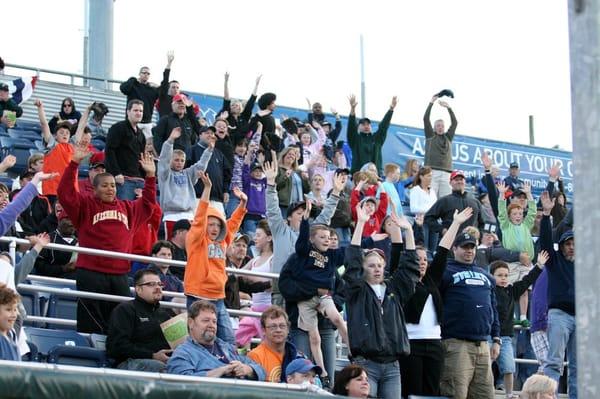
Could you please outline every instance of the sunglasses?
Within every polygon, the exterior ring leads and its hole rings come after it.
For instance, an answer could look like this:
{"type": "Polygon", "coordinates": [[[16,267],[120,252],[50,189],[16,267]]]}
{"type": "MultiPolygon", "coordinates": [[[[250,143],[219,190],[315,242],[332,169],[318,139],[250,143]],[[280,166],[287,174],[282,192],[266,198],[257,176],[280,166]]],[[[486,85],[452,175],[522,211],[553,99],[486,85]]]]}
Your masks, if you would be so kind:
{"type": "Polygon", "coordinates": [[[65,103],[67,104],[63,104],[63,107],[72,107],[72,104],[71,104],[65,103]]]}
{"type": "Polygon", "coordinates": [[[139,73],[144,74],[150,75],[149,74],[151,73],[148,71],[143,71],[139,73]]]}

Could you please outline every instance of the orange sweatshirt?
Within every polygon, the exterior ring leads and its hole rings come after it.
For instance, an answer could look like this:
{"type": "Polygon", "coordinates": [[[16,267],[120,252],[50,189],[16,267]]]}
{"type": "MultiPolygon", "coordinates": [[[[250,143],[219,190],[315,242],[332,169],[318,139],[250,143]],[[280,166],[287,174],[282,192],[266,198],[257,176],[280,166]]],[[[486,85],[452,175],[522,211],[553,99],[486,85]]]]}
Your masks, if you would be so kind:
{"type": "Polygon", "coordinates": [[[238,207],[227,222],[224,217],[218,210],[209,207],[209,203],[201,200],[198,205],[195,217],[186,239],[187,261],[184,282],[184,290],[186,295],[212,300],[225,299],[225,286],[227,279],[227,275],[225,271],[226,259],[226,250],[240,227],[246,212],[246,207],[238,207]],[[208,216],[219,218],[223,227],[219,235],[215,241],[210,240],[207,235],[207,224],[208,216]]]}

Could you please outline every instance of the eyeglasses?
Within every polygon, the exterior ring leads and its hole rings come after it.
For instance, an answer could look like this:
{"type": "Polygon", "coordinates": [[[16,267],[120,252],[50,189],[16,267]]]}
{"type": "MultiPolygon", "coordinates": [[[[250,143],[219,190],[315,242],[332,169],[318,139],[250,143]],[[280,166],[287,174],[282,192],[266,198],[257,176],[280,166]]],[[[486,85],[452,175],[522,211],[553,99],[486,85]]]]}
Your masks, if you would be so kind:
{"type": "Polygon", "coordinates": [[[149,281],[151,282],[147,282],[138,284],[138,286],[148,286],[152,288],[158,287],[163,288],[164,286],[164,284],[160,281],[149,281]]]}
{"type": "Polygon", "coordinates": [[[281,324],[276,324],[266,325],[265,328],[271,330],[284,330],[288,329],[288,324],[283,323],[281,324]]]}
{"type": "Polygon", "coordinates": [[[63,104],[63,107],[72,107],[72,104],[71,104],[65,103],[67,104],[63,104]]]}

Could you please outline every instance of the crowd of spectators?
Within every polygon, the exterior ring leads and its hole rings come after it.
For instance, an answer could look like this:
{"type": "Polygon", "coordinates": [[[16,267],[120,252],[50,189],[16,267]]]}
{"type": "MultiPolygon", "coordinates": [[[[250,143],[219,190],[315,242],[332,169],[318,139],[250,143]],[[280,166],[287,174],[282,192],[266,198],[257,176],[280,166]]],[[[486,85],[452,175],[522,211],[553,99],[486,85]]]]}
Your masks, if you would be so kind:
{"type": "MultiPolygon", "coordinates": [[[[72,98],[63,99],[60,111],[47,123],[43,102],[36,100],[45,151],[30,157],[27,169],[10,188],[0,183],[0,229],[3,234],[27,236],[31,242],[30,262],[0,261],[0,354],[3,359],[19,359],[21,325],[24,315],[15,292],[17,273],[76,279],[77,290],[125,296],[135,287],[135,299],[119,304],[80,297],[77,304],[77,331],[107,335],[107,352],[119,369],[302,384],[316,392],[361,397],[397,398],[412,395],[443,395],[455,398],[494,398],[494,388],[502,386],[508,399],[513,396],[514,328],[531,329],[531,342],[542,372],[556,382],[545,385],[546,392],[556,390],[567,355],[569,398],[576,398],[573,216],[564,193],[558,164],[549,169],[547,188],[536,203],[529,183],[519,178],[519,164],[513,163],[503,181],[487,153],[482,158],[482,177],[470,188],[464,172],[452,166],[452,142],[459,122],[451,107],[452,91],[444,90],[431,97],[424,114],[425,154],[423,165],[416,158],[384,165],[381,153],[398,99],[394,96],[376,130],[369,118],[356,118],[357,97],[350,95],[346,142],[338,141],[342,127],[337,111],[331,121],[318,103],[310,103],[306,119],[285,118],[279,123],[274,117],[277,95],[269,91],[259,95],[260,76],[247,102],[229,97],[229,74],[225,74],[223,106],[211,126],[198,113],[200,107],[170,77],[174,54],[169,52],[161,85],[151,84],[148,66],[119,87],[128,100],[124,119],[107,128],[101,123],[109,108],[94,102],[78,113],[72,98]],[[189,336],[173,350],[159,326],[176,315],[158,301],[175,299],[162,291],[185,293],[189,336]],[[77,256],[43,247],[51,242],[154,257],[158,260],[149,264],[81,253],[77,256]],[[344,343],[351,365],[336,374],[336,343],[344,343]],[[225,267],[278,274],[278,279],[228,273],[225,267]],[[432,109],[439,106],[447,110],[452,124],[429,120],[432,109]],[[247,309],[262,313],[262,317],[230,317],[226,309],[247,309]],[[106,142],[104,152],[93,147],[92,138],[106,142]],[[185,261],[186,267],[170,266],[164,259],[185,261]],[[78,172],[85,163],[90,177],[78,178],[78,172]],[[160,117],[156,125],[151,120],[155,109],[160,117]],[[252,337],[263,339],[258,346],[251,344],[252,337]],[[500,370],[495,382],[492,363],[500,370]]],[[[9,110],[0,121],[6,128],[16,125],[22,112],[6,95],[5,86],[0,85],[0,110],[9,110]]],[[[9,170],[15,160],[6,156],[0,167],[9,170]]]]}

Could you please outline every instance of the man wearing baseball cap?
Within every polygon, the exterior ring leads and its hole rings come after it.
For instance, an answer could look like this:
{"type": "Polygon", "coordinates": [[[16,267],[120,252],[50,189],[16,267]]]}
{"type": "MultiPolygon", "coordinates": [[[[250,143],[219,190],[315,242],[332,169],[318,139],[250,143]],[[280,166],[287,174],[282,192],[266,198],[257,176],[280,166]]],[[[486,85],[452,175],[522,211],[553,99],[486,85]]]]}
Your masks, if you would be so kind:
{"type": "Polygon", "coordinates": [[[545,190],[540,198],[543,211],[543,215],[540,225],[540,248],[548,252],[551,257],[546,265],[548,276],[548,328],[547,332],[548,340],[548,353],[544,369],[544,374],[558,382],[563,369],[563,363],[566,351],[568,363],[568,388],[569,398],[577,398],[577,365],[576,326],[575,279],[574,274],[575,262],[575,242],[573,230],[564,231],[558,240],[558,250],[555,250],[550,217],[555,202],[545,190]]]}
{"type": "Polygon", "coordinates": [[[180,128],[182,134],[174,141],[173,148],[184,151],[189,159],[191,147],[196,144],[201,127],[196,117],[192,101],[185,95],[180,93],[173,96],[171,104],[172,112],[169,114],[161,117],[157,125],[152,129],[153,135],[153,143],[156,151],[161,151],[163,144],[169,137],[174,128],[180,128]]]}
{"type": "Polygon", "coordinates": [[[96,175],[107,172],[106,171],[104,163],[105,154],[102,152],[95,152],[90,158],[89,163],[88,178],[83,178],[78,180],[79,188],[80,192],[88,194],[94,197],[94,190],[93,181],[96,175]]]}
{"type": "Polygon", "coordinates": [[[438,199],[425,215],[425,221],[431,230],[443,234],[448,228],[452,222],[455,209],[461,211],[468,207],[473,208],[473,215],[461,226],[461,230],[468,226],[473,226],[482,229],[485,223],[484,222],[479,201],[470,194],[465,191],[465,173],[460,170],[454,170],[450,175],[450,186],[453,188],[451,194],[442,197],[438,199]],[[441,223],[437,221],[441,218],[441,223]]]}
{"type": "Polygon", "coordinates": [[[364,117],[358,120],[358,126],[356,121],[355,110],[358,103],[355,96],[353,94],[349,99],[351,108],[348,120],[347,131],[348,144],[352,152],[352,162],[351,169],[352,173],[357,172],[366,163],[372,162],[376,165],[378,172],[382,172],[382,159],[381,150],[386,139],[388,129],[390,124],[394,109],[397,104],[397,97],[393,97],[389,108],[379,125],[377,131],[373,134],[370,119],[364,117]]]}
{"type": "Polygon", "coordinates": [[[22,116],[23,111],[21,107],[12,99],[10,95],[9,86],[5,83],[0,83],[0,124],[6,127],[11,128],[15,125],[15,119],[11,116],[14,112],[14,117],[18,118],[22,116]]]}
{"type": "Polygon", "coordinates": [[[509,166],[509,175],[504,180],[505,184],[510,187],[511,191],[515,192],[515,191],[523,186],[524,181],[519,178],[519,173],[520,171],[518,162],[512,162],[509,166]]]}
{"type": "MultiPolygon", "coordinates": [[[[460,233],[454,240],[452,248],[454,259],[448,260],[440,286],[440,292],[442,296],[444,317],[441,326],[442,344],[444,351],[444,365],[440,382],[440,391],[443,396],[460,398],[473,397],[484,399],[494,399],[493,377],[490,362],[498,356],[500,347],[500,328],[496,303],[494,278],[483,269],[475,264],[477,239],[467,233],[460,233]],[[492,337],[493,343],[491,349],[488,343],[488,337],[492,337]]],[[[436,256],[447,257],[449,250],[439,245],[436,256]]]]}

